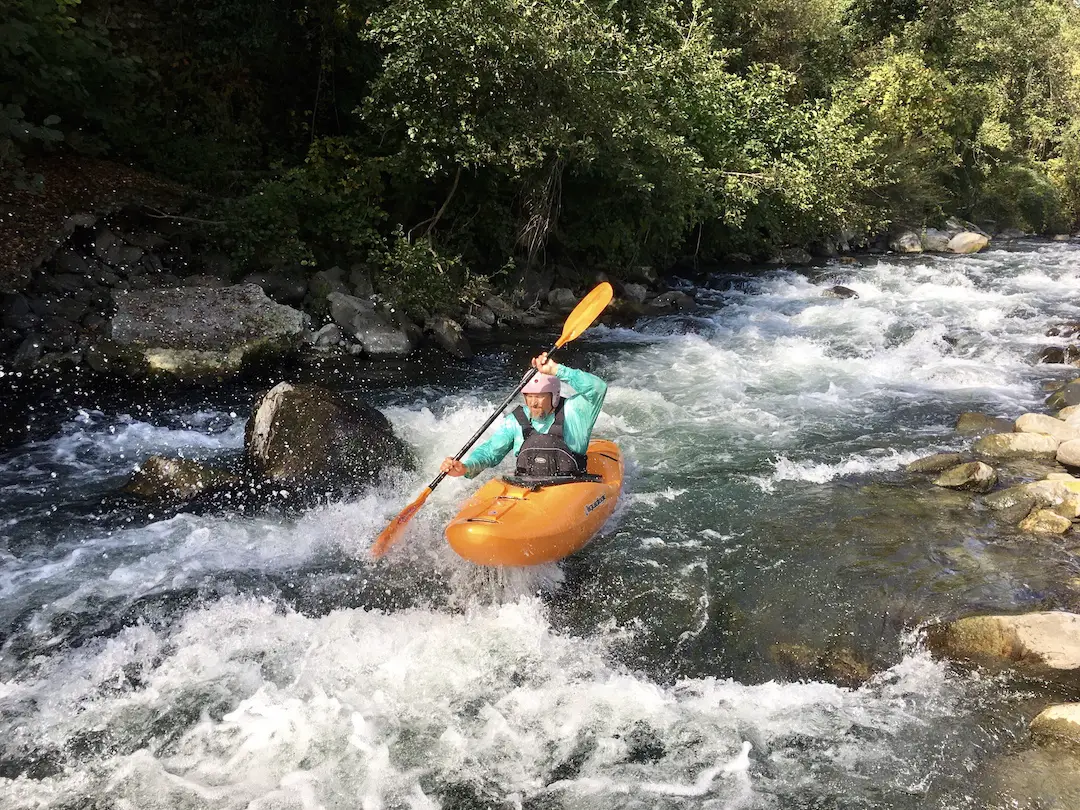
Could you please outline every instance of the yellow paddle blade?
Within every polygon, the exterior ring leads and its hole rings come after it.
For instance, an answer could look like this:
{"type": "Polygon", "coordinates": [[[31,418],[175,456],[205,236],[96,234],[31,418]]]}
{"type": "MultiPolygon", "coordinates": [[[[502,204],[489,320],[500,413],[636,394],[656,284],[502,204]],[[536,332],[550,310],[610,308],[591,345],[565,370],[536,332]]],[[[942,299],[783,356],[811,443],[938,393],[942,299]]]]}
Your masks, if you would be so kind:
{"type": "Polygon", "coordinates": [[[560,347],[580,336],[590,326],[613,299],[613,287],[607,282],[600,282],[588,295],[583,298],[566,319],[560,338],[555,345],[555,349],[560,347]]]}
{"type": "Polygon", "coordinates": [[[423,505],[432,491],[432,487],[427,487],[416,500],[410,504],[380,533],[372,547],[371,552],[372,556],[376,558],[382,557],[399,538],[406,525],[423,505]]]}

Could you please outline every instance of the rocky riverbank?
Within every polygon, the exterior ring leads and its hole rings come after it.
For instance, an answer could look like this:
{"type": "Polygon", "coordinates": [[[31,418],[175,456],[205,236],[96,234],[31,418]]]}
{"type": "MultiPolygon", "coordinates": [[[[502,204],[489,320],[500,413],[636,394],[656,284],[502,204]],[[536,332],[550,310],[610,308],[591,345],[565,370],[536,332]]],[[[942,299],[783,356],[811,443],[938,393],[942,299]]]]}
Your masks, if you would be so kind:
{"type": "MultiPolygon", "coordinates": [[[[994,528],[1017,543],[1062,543],[1070,549],[1080,520],[1080,376],[1060,385],[1046,400],[1047,413],[1022,413],[1013,420],[989,413],[962,413],[955,428],[959,434],[973,438],[966,451],[930,455],[908,464],[907,471],[937,487],[971,493],[973,508],[984,512],[994,528]]],[[[1047,769],[1047,784],[1063,796],[1080,796],[1080,666],[1080,613],[1054,609],[1014,615],[972,614],[932,623],[926,627],[927,644],[934,653],[963,665],[1047,683],[1067,701],[1048,705],[1031,721],[1028,738],[1031,750],[1003,759],[996,771],[1006,795],[1024,795],[1028,789],[1022,773],[1033,765],[1047,769]]],[[[1080,356],[1074,343],[1047,347],[1038,355],[1041,362],[1059,362],[1080,356]]],[[[1074,323],[1052,328],[1047,337],[1073,339],[1080,331],[1074,323]]]]}

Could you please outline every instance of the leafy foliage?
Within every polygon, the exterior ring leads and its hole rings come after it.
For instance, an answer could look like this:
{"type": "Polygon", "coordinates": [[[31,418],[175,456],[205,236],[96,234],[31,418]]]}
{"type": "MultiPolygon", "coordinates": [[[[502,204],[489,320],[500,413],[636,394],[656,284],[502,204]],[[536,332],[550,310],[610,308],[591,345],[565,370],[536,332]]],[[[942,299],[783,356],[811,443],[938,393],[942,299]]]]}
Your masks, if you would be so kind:
{"type": "Polygon", "coordinates": [[[976,221],[1053,232],[1076,227],[1080,199],[1080,8],[1070,0],[462,0],[222,0],[11,0],[0,31],[0,171],[11,172],[25,156],[57,148],[109,153],[192,184],[213,196],[228,225],[222,234],[243,262],[262,265],[364,263],[372,267],[380,290],[413,311],[429,311],[478,294],[507,262],[602,266],[615,275],[631,265],[739,251],[763,256],[781,245],[811,245],[901,222],[913,225],[956,213],[976,221]]]}

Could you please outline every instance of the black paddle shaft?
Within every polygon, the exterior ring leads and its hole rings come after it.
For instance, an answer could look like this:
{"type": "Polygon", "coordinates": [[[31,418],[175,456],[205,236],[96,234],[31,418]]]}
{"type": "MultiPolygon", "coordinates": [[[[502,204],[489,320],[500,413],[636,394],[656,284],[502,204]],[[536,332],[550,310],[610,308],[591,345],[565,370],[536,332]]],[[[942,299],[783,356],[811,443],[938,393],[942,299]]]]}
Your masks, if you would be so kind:
{"type": "MultiPolygon", "coordinates": [[[[453,458],[459,461],[502,413],[505,409],[523,389],[537,372],[536,370],[531,368],[511,394],[502,402],[498,408],[476,432],[453,458]]],[[[428,485],[428,490],[433,490],[447,474],[441,471],[438,476],[428,485]]],[[[549,358],[559,347],[557,343],[547,353],[549,358]]]]}

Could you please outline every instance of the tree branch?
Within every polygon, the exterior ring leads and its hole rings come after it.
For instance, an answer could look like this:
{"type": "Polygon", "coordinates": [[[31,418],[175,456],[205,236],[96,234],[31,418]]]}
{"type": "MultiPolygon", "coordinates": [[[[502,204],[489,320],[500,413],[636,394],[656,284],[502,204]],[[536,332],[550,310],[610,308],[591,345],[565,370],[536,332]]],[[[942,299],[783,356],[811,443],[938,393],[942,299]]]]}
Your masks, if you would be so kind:
{"type": "Polygon", "coordinates": [[[178,215],[167,214],[155,208],[146,207],[147,214],[152,217],[162,219],[168,219],[177,221],[216,226],[224,226],[226,222],[219,220],[208,220],[178,215]]]}

